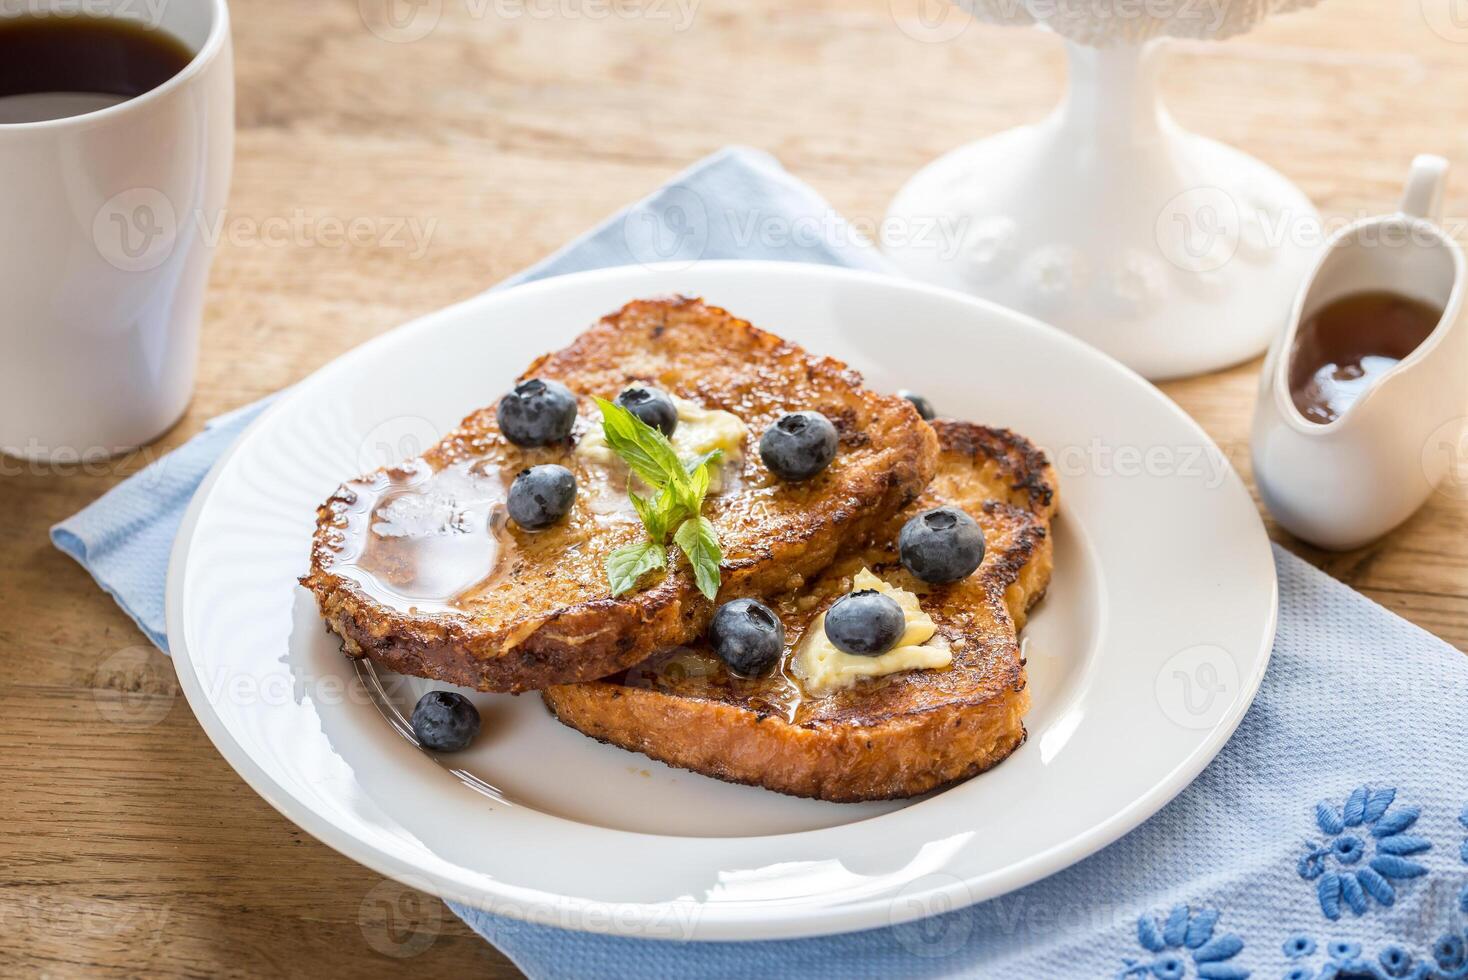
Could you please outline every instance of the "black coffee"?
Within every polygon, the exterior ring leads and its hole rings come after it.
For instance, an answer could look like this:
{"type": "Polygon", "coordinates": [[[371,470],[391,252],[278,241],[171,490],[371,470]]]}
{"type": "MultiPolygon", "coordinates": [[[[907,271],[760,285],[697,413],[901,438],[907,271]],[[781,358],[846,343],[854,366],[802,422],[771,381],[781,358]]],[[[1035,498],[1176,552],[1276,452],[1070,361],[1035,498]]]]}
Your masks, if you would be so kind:
{"type": "Polygon", "coordinates": [[[31,15],[0,19],[0,124],[60,118],[111,106],[146,93],[178,74],[194,56],[182,42],[160,29],[152,29],[140,22],[108,17],[31,15]]]}

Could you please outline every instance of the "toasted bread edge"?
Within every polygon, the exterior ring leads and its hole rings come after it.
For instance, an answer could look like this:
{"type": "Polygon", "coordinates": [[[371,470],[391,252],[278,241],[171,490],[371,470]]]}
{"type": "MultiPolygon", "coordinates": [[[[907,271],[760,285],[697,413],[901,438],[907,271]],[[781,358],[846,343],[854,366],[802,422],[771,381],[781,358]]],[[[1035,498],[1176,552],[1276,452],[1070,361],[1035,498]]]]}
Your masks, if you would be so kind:
{"type": "MultiPolygon", "coordinates": [[[[682,564],[655,585],[620,599],[609,596],[558,609],[542,619],[521,622],[504,629],[486,629],[448,615],[413,615],[386,607],[329,568],[327,540],[339,491],[319,508],[310,569],[299,582],[314,594],[327,628],[341,637],[346,655],[366,659],[387,670],[486,691],[518,692],[594,680],[634,665],[655,652],[703,634],[716,606],[698,593],[690,571],[682,564]]],[[[849,490],[851,508],[820,526],[806,528],[798,540],[772,541],[763,555],[725,566],[725,586],[719,600],[768,594],[793,576],[814,575],[833,560],[846,536],[866,534],[915,497],[930,481],[936,468],[937,438],[905,400],[863,389],[860,376],[839,361],[805,352],[812,369],[840,374],[860,397],[891,410],[881,414],[895,438],[868,467],[866,483],[849,490]]],[[[711,305],[706,307],[723,328],[761,350],[800,351],[797,346],[711,305]]],[[[629,313],[662,303],[682,307],[702,301],[679,296],[668,300],[635,300],[599,321],[614,326],[629,313]]],[[[439,447],[470,441],[486,410],[471,414],[439,447]]],[[[532,372],[552,355],[544,355],[532,364],[532,372]]]]}
{"type": "Polygon", "coordinates": [[[1053,568],[1053,537],[1049,523],[1058,505],[1054,473],[1043,453],[1012,431],[942,420],[935,423],[944,452],[964,455],[986,468],[987,483],[1008,487],[1010,500],[990,501],[986,506],[1013,507],[1030,515],[1030,525],[990,571],[995,615],[1011,620],[1015,633],[1013,681],[1000,696],[983,701],[943,705],[865,725],[799,725],[741,706],[682,697],[606,682],[554,686],[541,693],[546,706],[561,722],[597,740],[643,754],[667,764],[731,782],[758,786],[791,795],[842,803],[907,798],[955,784],[993,767],[1020,746],[1027,737],[1022,719],[1030,703],[1023,660],[1018,655],[1018,632],[1047,588],[1053,568]]]}

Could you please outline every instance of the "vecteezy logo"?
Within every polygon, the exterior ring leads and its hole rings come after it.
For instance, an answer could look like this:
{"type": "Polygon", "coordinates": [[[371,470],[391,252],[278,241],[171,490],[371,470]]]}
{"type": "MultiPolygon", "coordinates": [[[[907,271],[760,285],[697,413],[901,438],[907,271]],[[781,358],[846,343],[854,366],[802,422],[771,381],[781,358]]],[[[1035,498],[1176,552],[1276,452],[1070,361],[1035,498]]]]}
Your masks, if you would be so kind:
{"type": "Polygon", "coordinates": [[[428,420],[418,416],[398,416],[377,425],[365,435],[359,445],[358,460],[358,473],[367,473],[405,461],[418,458],[441,438],[440,430],[428,420]]]}
{"type": "Polygon", "coordinates": [[[425,881],[417,888],[389,879],[380,882],[367,893],[359,907],[359,927],[367,945],[381,954],[400,959],[416,957],[432,946],[441,931],[443,908],[441,901],[422,892],[429,883],[425,881]]]}
{"type": "Polygon", "coordinates": [[[1455,43],[1468,43],[1468,0],[1419,0],[1419,8],[1424,21],[1433,32],[1445,40],[1455,43]]]}
{"type": "Polygon", "coordinates": [[[628,214],[623,223],[624,240],[637,262],[644,265],[662,262],[678,261],[689,267],[702,256],[709,242],[709,219],[707,209],[701,197],[689,188],[676,185],[665,189],[628,214]]]}
{"type": "Polygon", "coordinates": [[[993,216],[981,220],[971,227],[962,242],[963,266],[966,277],[971,283],[982,284],[992,281],[1009,270],[1018,252],[1018,226],[1014,220],[1005,216],[993,216]]]}
{"type": "Polygon", "coordinates": [[[1227,650],[1215,645],[1204,644],[1187,648],[1171,656],[1158,671],[1155,680],[1155,696],[1164,715],[1175,724],[1187,729],[1207,729],[1215,726],[1234,702],[1240,686],[1237,664],[1227,650]]]}
{"type": "Polygon", "coordinates": [[[963,34],[973,20],[973,15],[961,4],[952,0],[889,0],[889,13],[895,25],[907,36],[923,43],[940,43],[952,40],[963,34]]]}
{"type": "Polygon", "coordinates": [[[1461,417],[1446,422],[1434,430],[1423,445],[1421,457],[1422,469],[1430,485],[1436,486],[1437,492],[1454,499],[1461,500],[1468,499],[1468,417],[1461,417]]]}
{"type": "Polygon", "coordinates": [[[892,900],[889,909],[889,920],[899,943],[913,955],[924,958],[936,958],[948,956],[962,949],[969,939],[973,929],[973,920],[970,916],[948,914],[971,905],[974,900],[970,889],[960,878],[944,873],[932,873],[906,883],[892,900]]]}
{"type": "Polygon", "coordinates": [[[95,671],[92,685],[95,705],[101,717],[111,723],[125,728],[146,729],[157,725],[167,717],[177,695],[171,667],[164,666],[167,657],[152,646],[131,646],[116,651],[101,661],[95,671]]]}
{"type": "Polygon", "coordinates": [[[163,193],[153,188],[134,188],[115,195],[101,206],[93,218],[93,241],[100,255],[114,267],[127,272],[142,272],[152,270],[163,264],[173,253],[178,234],[177,216],[173,205],[163,193]]]}
{"type": "Polygon", "coordinates": [[[359,13],[364,26],[377,37],[393,43],[410,43],[427,37],[437,26],[442,16],[444,0],[358,0],[359,13]]]}
{"type": "Polygon", "coordinates": [[[1159,250],[1165,259],[1184,271],[1199,273],[1215,271],[1228,263],[1238,250],[1241,234],[1241,217],[1238,205],[1228,193],[1217,187],[1204,187],[1186,190],[1173,197],[1164,207],[1157,219],[1154,231],[1159,250]]]}

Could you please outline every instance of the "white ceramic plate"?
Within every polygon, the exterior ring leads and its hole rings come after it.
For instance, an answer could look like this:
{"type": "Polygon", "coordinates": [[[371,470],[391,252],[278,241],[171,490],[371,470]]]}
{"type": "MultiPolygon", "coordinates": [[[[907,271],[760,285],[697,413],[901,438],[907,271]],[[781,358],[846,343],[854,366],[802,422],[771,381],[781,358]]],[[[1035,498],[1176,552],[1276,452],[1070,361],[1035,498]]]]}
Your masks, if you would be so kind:
{"type": "Polygon", "coordinates": [[[811,265],[725,262],[680,269],[627,268],[570,276],[491,294],[414,322],[347,354],[282,396],[219,462],[194,501],[172,554],[168,629],[182,687],[208,735],[249,784],[300,827],[352,858],[411,885],[512,916],[596,931],[674,938],[727,939],[794,937],[886,925],[995,896],[1066,867],[1122,835],[1171,799],[1216,755],[1248,707],[1267,664],[1276,615],[1276,580],[1266,536],[1249,496],[1218,450],[1188,417],[1141,378],[1071,337],[995,306],[909,282],[811,265]],[[851,363],[878,389],[921,389],[945,414],[1013,427],[1050,451],[1062,484],[1053,584],[1025,634],[1033,702],[1027,743],[997,769],[944,792],[904,804],[840,805],[797,799],[684,773],[591,740],[551,720],[536,696],[474,695],[486,722],[475,748],[444,759],[417,750],[399,720],[428,684],[359,672],[343,658],[295,578],[305,570],[315,507],[345,478],[419,451],[475,408],[493,402],[525,365],[631,298],[677,291],[703,296],[776,333],[851,363]]]}

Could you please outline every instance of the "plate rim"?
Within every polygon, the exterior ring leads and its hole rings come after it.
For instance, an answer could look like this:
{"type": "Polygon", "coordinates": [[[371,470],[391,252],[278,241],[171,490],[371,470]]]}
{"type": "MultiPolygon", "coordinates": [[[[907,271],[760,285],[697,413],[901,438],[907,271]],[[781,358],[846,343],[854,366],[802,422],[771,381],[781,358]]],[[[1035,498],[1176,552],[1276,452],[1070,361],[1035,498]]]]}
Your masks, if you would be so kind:
{"type": "MultiPolygon", "coordinates": [[[[246,784],[289,821],[340,854],[406,886],[431,892],[443,899],[483,909],[492,899],[494,912],[535,924],[538,895],[549,899],[561,909],[663,910],[673,903],[617,903],[570,897],[497,880],[484,896],[459,895],[457,884],[366,843],[294,800],[288,789],[264,771],[232,734],[208,700],[183,637],[183,585],[192,543],[205,503],[227,465],[261,426],[300,397],[307,382],[347,361],[365,357],[379,344],[430,328],[433,322],[506,292],[548,291],[579,282],[655,276],[718,266],[722,272],[873,281],[970,305],[1026,329],[1041,331],[1111,365],[1150,392],[1164,409],[1218,453],[1227,474],[1247,496],[1242,477],[1203,427],[1156,386],[1114,358],[1050,324],[986,300],[889,273],[823,264],[773,260],[708,260],[692,263],[673,261],[588,270],[495,288],[410,319],[342,352],[278,394],[215,461],[191,499],[171,548],[164,605],[171,654],[186,702],[213,745],[246,784]]],[[[1279,613],[1278,575],[1272,559],[1268,564],[1270,601],[1255,668],[1241,680],[1240,696],[1197,746],[1151,787],[1109,817],[1077,835],[998,870],[904,895],[905,901],[894,905],[892,896],[873,896],[837,905],[783,906],[775,918],[751,918],[742,903],[694,903],[703,912],[691,941],[750,941],[805,938],[897,925],[927,916],[930,909],[954,909],[989,901],[1053,875],[1103,849],[1146,821],[1187,788],[1227,744],[1252,705],[1271,660],[1279,613]]],[[[616,916],[583,915],[565,929],[626,936],[616,916]]],[[[1258,543],[1271,548],[1262,516],[1250,497],[1258,543]]]]}

